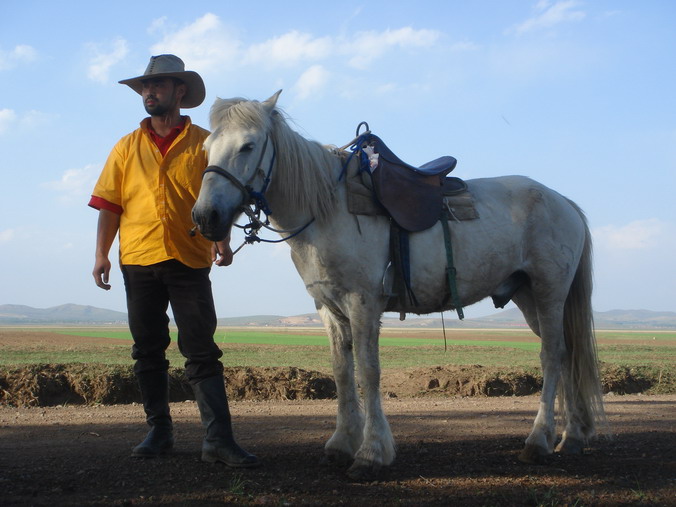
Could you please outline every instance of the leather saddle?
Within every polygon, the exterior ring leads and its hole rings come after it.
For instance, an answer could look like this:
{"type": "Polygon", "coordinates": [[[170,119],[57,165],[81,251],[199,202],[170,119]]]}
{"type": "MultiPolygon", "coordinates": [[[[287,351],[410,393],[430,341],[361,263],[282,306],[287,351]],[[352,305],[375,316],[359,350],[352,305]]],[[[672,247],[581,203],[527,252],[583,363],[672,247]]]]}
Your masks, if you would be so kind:
{"type": "Polygon", "coordinates": [[[448,174],[455,168],[457,161],[454,157],[444,156],[431,161],[419,167],[415,167],[404,162],[391,151],[379,137],[369,133],[363,136],[362,149],[367,148],[377,155],[377,166],[371,172],[374,192],[379,202],[401,228],[409,232],[417,232],[430,228],[439,220],[443,204],[444,195],[450,195],[466,190],[466,184],[458,178],[447,178],[448,174]]]}

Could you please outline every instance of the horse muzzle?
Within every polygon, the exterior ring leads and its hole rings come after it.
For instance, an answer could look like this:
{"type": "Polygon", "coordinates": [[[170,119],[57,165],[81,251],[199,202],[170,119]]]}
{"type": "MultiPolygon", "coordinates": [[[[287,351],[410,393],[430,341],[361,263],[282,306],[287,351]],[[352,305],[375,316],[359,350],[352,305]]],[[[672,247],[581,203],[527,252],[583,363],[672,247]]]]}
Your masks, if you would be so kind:
{"type": "Polygon", "coordinates": [[[192,219],[200,233],[209,240],[214,242],[223,240],[229,234],[234,218],[233,214],[226,216],[214,208],[209,209],[199,207],[196,204],[192,211],[192,219]]]}

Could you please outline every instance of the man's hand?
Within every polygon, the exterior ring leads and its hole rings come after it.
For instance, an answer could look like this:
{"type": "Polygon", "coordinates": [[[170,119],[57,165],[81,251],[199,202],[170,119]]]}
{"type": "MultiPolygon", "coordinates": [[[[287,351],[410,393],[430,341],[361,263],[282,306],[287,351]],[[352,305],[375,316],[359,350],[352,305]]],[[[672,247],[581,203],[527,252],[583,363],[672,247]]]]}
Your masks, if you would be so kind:
{"type": "Polygon", "coordinates": [[[225,240],[218,242],[212,244],[212,261],[218,266],[229,266],[233,261],[233,253],[229,243],[230,243],[230,237],[227,237],[225,240]]]}
{"type": "Polygon", "coordinates": [[[109,277],[111,266],[108,258],[101,256],[102,257],[97,256],[93,272],[94,279],[97,286],[105,290],[110,290],[111,286],[108,282],[109,282],[109,277]]]}
{"type": "Polygon", "coordinates": [[[120,215],[111,211],[104,209],[100,209],[97,228],[97,235],[95,255],[95,265],[92,273],[97,286],[105,290],[110,290],[111,286],[108,284],[111,267],[108,257],[110,249],[119,229],[120,219],[120,215]]]}

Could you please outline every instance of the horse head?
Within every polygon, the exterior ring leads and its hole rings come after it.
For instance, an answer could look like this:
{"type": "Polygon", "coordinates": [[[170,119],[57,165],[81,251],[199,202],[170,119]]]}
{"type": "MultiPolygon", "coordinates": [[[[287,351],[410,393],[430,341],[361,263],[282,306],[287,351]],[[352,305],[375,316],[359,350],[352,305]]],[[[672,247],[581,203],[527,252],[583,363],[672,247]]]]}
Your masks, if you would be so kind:
{"type": "Polygon", "coordinates": [[[208,156],[208,166],[205,171],[200,192],[192,211],[192,219],[204,237],[213,241],[220,241],[228,235],[234,221],[242,212],[246,206],[264,198],[264,194],[269,182],[274,161],[274,145],[270,138],[272,119],[280,90],[264,102],[248,101],[240,98],[215,100],[210,112],[210,123],[212,132],[203,144],[208,156]]]}

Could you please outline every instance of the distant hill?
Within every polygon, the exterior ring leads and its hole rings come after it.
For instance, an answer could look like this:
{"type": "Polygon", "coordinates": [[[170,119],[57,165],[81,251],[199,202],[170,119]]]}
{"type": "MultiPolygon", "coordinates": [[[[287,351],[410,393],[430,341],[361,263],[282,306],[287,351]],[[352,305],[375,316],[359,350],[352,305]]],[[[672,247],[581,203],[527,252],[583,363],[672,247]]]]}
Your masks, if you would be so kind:
{"type": "MultiPolygon", "coordinates": [[[[67,304],[44,309],[38,309],[27,306],[6,304],[0,306],[0,325],[57,325],[61,324],[78,325],[125,325],[127,321],[127,313],[81,305],[67,304]]],[[[646,310],[613,310],[605,312],[595,312],[595,324],[597,329],[616,329],[620,330],[641,329],[659,329],[672,330],[676,329],[676,312],[658,312],[646,310]]],[[[322,323],[317,312],[294,316],[264,315],[224,318],[218,320],[219,326],[244,327],[321,327],[322,323]]],[[[526,328],[525,320],[518,309],[514,308],[488,316],[460,321],[452,311],[444,314],[444,325],[448,328],[526,328]]],[[[404,322],[395,317],[385,316],[382,320],[383,327],[400,328],[442,328],[442,321],[438,313],[427,316],[408,315],[404,322]]]]}
{"type": "Polygon", "coordinates": [[[84,305],[68,304],[42,309],[33,308],[28,306],[7,304],[0,306],[0,325],[48,324],[127,324],[127,313],[93,307],[84,305]]]}
{"type": "Polygon", "coordinates": [[[643,329],[648,325],[656,329],[672,329],[676,328],[676,312],[658,312],[647,310],[611,310],[611,311],[595,313],[596,327],[600,329],[613,329],[617,328],[624,329],[630,328],[637,329],[643,329]]]}
{"type": "Polygon", "coordinates": [[[254,316],[240,317],[222,318],[218,319],[219,326],[246,327],[246,326],[259,327],[319,327],[324,326],[317,313],[311,313],[295,316],[264,315],[254,316]]]}
{"type": "MultiPolygon", "coordinates": [[[[454,312],[447,312],[444,316],[443,324],[439,314],[432,314],[428,316],[407,315],[406,319],[402,321],[395,317],[386,316],[382,318],[382,326],[389,328],[440,328],[444,326],[448,328],[488,328],[511,329],[527,328],[527,324],[520,311],[516,307],[493,315],[477,318],[459,320],[454,312]]],[[[676,329],[676,312],[657,312],[645,310],[615,310],[594,313],[596,329],[620,330],[643,329],[663,329],[667,330],[676,329]]],[[[255,316],[219,319],[219,325],[224,326],[317,327],[323,325],[317,313],[289,317],[275,316],[255,316]]]]}

